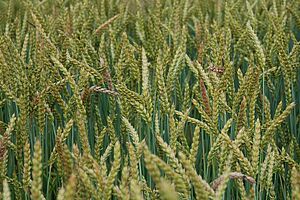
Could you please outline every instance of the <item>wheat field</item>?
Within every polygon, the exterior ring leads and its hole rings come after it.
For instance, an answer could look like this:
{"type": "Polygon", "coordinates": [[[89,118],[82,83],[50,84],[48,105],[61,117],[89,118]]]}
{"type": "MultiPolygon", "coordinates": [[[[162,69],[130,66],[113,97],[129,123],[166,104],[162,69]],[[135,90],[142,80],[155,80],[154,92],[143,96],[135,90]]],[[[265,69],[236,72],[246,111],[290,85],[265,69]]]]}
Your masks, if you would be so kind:
{"type": "Polygon", "coordinates": [[[164,200],[253,199],[257,200],[278,199],[300,200],[300,0],[107,0],[0,0],[0,195],[1,199],[63,200],[114,199],[135,200],[160,199],[164,200]]]}

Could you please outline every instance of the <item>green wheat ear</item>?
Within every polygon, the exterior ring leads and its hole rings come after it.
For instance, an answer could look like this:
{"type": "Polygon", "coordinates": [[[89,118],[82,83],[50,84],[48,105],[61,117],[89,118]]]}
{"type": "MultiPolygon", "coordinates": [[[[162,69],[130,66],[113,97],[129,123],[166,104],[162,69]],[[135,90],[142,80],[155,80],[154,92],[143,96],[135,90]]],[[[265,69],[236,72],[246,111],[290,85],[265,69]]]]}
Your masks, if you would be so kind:
{"type": "Polygon", "coordinates": [[[0,1],[0,197],[4,199],[108,199],[169,199],[262,199],[300,199],[299,175],[300,149],[298,132],[300,119],[299,109],[300,17],[300,2],[296,0],[237,1],[175,0],[128,1],[120,0],[16,1],[0,1]]]}

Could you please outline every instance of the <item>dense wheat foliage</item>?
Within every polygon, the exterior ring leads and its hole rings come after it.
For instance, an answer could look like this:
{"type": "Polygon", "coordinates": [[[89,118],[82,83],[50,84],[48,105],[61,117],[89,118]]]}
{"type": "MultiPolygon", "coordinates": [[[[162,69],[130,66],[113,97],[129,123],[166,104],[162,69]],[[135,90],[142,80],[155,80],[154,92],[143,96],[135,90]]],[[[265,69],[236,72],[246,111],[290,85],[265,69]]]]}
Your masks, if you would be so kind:
{"type": "Polygon", "coordinates": [[[123,199],[127,200],[158,199],[170,200],[181,199],[300,199],[300,0],[294,0],[83,0],[0,0],[0,190],[2,199],[31,199],[35,200],[50,199],[66,200],[81,199],[123,199]]]}

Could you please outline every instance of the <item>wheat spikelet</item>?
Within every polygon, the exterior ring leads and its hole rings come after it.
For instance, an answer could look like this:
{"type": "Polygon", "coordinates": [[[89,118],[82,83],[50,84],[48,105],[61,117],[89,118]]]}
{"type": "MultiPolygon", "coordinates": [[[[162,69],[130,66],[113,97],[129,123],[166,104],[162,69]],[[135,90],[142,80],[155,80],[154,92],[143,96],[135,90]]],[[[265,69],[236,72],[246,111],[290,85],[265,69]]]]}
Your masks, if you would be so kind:
{"type": "MultiPolygon", "coordinates": [[[[243,199],[247,199],[247,196],[243,181],[244,180],[238,179],[236,181],[240,195],[240,198],[243,199]]],[[[237,171],[240,171],[240,166],[236,166],[237,171]]]]}
{"type": "Polygon", "coordinates": [[[163,72],[164,72],[163,65],[160,54],[159,55],[157,59],[156,74],[156,76],[157,84],[160,96],[159,96],[161,101],[162,107],[164,112],[168,113],[170,106],[170,105],[167,94],[167,89],[165,84],[163,72]]]}
{"type": "Polygon", "coordinates": [[[296,168],[298,167],[293,167],[292,172],[292,188],[293,186],[292,195],[293,195],[292,198],[295,199],[300,199],[300,174],[299,169],[296,168]]]}
{"type": "Polygon", "coordinates": [[[76,189],[76,185],[77,181],[76,177],[73,173],[69,178],[69,179],[65,188],[64,198],[65,200],[69,200],[74,199],[76,189]]]}
{"type": "Polygon", "coordinates": [[[122,170],[122,176],[121,180],[120,189],[122,195],[125,200],[127,199],[128,200],[130,199],[130,183],[129,185],[130,177],[130,173],[128,168],[127,167],[127,163],[126,163],[124,168],[122,170]]]}
{"type": "Polygon", "coordinates": [[[69,151],[67,146],[66,145],[59,142],[57,145],[57,149],[58,155],[61,161],[63,169],[64,179],[67,180],[68,180],[70,175],[71,175],[73,166],[72,165],[72,160],[71,155],[69,151]]]}
{"type": "Polygon", "coordinates": [[[202,98],[203,101],[205,106],[205,111],[208,115],[209,116],[211,115],[211,111],[210,107],[209,100],[205,86],[203,80],[200,80],[200,86],[202,98]]]}
{"type": "Polygon", "coordinates": [[[271,121],[270,105],[270,103],[266,96],[263,96],[264,113],[264,117],[266,124],[266,126],[269,126],[269,124],[271,121]]]}
{"type": "Polygon", "coordinates": [[[113,142],[109,143],[109,144],[105,150],[105,151],[101,157],[100,162],[101,164],[105,164],[105,162],[110,155],[112,151],[115,144],[116,143],[113,142]]]}
{"type": "Polygon", "coordinates": [[[92,182],[87,174],[83,169],[79,168],[78,171],[78,175],[84,187],[84,189],[86,193],[85,195],[89,195],[95,198],[97,198],[97,195],[95,187],[94,187],[92,182]]]}
{"type": "Polygon", "coordinates": [[[273,187],[273,175],[274,171],[273,171],[275,163],[275,155],[274,150],[270,156],[270,159],[268,169],[266,184],[268,189],[271,190],[273,187]]]}
{"type": "Polygon", "coordinates": [[[263,48],[262,47],[261,43],[251,26],[249,22],[246,25],[246,26],[249,36],[254,43],[253,46],[254,44],[255,50],[257,52],[255,52],[258,59],[258,64],[261,70],[264,67],[266,60],[263,48]]]}
{"type": "MultiPolygon", "coordinates": [[[[224,132],[222,130],[221,134],[224,140],[230,149],[231,150],[233,151],[233,157],[236,157],[240,162],[240,164],[242,168],[247,174],[251,175],[253,174],[253,170],[251,165],[249,161],[244,155],[243,153],[234,142],[232,142],[228,135],[224,132]]],[[[231,125],[232,119],[228,121],[223,129],[224,130],[229,129],[227,128],[231,125]],[[224,128],[227,127],[226,129],[224,128]]]]}
{"type": "Polygon", "coordinates": [[[226,167],[223,173],[222,177],[222,181],[219,182],[221,182],[218,186],[216,190],[216,195],[215,199],[222,199],[228,182],[230,179],[230,169],[231,171],[230,167],[231,157],[230,155],[226,163],[226,167]]]}
{"type": "Polygon", "coordinates": [[[218,136],[213,143],[213,144],[208,154],[208,162],[211,163],[213,159],[214,158],[216,157],[218,152],[224,145],[223,144],[222,137],[223,136],[219,135],[218,136]]]}
{"type": "Polygon", "coordinates": [[[196,194],[198,199],[208,199],[209,196],[213,196],[214,194],[214,192],[212,188],[203,180],[201,176],[198,176],[198,175],[195,170],[190,166],[192,166],[183,153],[179,153],[180,159],[181,162],[186,171],[188,177],[191,181],[194,186],[196,194]]]}
{"type": "Polygon", "coordinates": [[[37,140],[34,146],[34,155],[32,163],[33,164],[32,171],[32,176],[33,178],[31,186],[31,198],[34,200],[41,200],[42,198],[42,158],[42,151],[41,144],[39,140],[37,140]]]}
{"type": "Polygon", "coordinates": [[[241,130],[242,127],[246,125],[246,121],[245,123],[246,117],[246,99],[244,95],[241,103],[240,106],[239,114],[238,115],[237,130],[241,130]]]}
{"type": "Polygon", "coordinates": [[[253,140],[252,151],[252,157],[251,162],[252,160],[252,165],[254,172],[255,176],[257,174],[258,166],[258,165],[260,150],[261,135],[260,128],[260,122],[258,118],[255,124],[255,128],[253,140]]]}
{"type": "Polygon", "coordinates": [[[194,134],[193,141],[190,152],[190,157],[189,157],[191,161],[192,164],[195,165],[196,165],[196,160],[198,152],[200,135],[200,129],[197,125],[194,131],[194,134]]]}
{"type": "Polygon", "coordinates": [[[175,185],[176,190],[180,193],[186,198],[187,198],[188,194],[188,185],[182,177],[182,176],[173,171],[173,169],[168,164],[163,161],[158,157],[152,154],[149,155],[153,163],[157,164],[158,167],[165,172],[166,175],[171,179],[172,179],[175,185]]]}
{"type": "Polygon", "coordinates": [[[120,159],[121,154],[120,150],[120,146],[119,142],[116,142],[114,148],[114,162],[112,166],[112,168],[110,172],[108,178],[107,176],[106,186],[104,190],[104,199],[110,199],[111,197],[112,190],[114,181],[119,170],[120,166],[120,159]]]}
{"type": "Polygon", "coordinates": [[[176,110],[175,113],[175,114],[179,115],[180,118],[186,118],[187,121],[193,124],[202,128],[207,131],[208,134],[212,133],[211,132],[210,127],[205,123],[197,119],[187,116],[185,116],[185,114],[181,112],[176,110]]]}
{"type": "Polygon", "coordinates": [[[236,138],[234,142],[238,147],[239,147],[244,143],[247,141],[246,138],[247,135],[244,133],[246,132],[244,127],[243,127],[241,128],[240,129],[238,133],[237,132],[236,138]]]}
{"type": "Polygon", "coordinates": [[[173,105],[171,108],[169,119],[169,133],[170,141],[169,139],[170,143],[169,141],[170,146],[172,149],[176,149],[176,143],[177,139],[178,135],[177,137],[176,125],[175,118],[174,119],[175,109],[173,105]]]}
{"type": "Polygon", "coordinates": [[[181,43],[176,51],[174,58],[173,58],[171,66],[170,65],[168,76],[167,75],[166,87],[168,95],[170,96],[172,91],[174,90],[174,85],[177,74],[179,71],[180,65],[183,59],[184,54],[182,52],[183,45],[181,43]]]}
{"type": "Polygon", "coordinates": [[[174,200],[178,199],[178,196],[175,190],[174,185],[170,184],[167,180],[161,180],[161,181],[158,185],[160,193],[160,198],[166,200],[174,200]]]}
{"type": "Polygon", "coordinates": [[[264,187],[266,186],[266,182],[267,174],[268,166],[270,159],[272,148],[269,144],[268,146],[267,153],[264,161],[261,167],[259,179],[260,180],[260,184],[264,187]]]}
{"type": "Polygon", "coordinates": [[[138,161],[136,153],[134,150],[133,146],[130,144],[126,145],[128,146],[130,162],[130,167],[129,171],[130,175],[130,180],[133,180],[138,181],[139,179],[138,174],[139,176],[138,167],[138,161]]]}
{"type": "Polygon", "coordinates": [[[96,144],[95,148],[96,158],[99,162],[101,158],[100,157],[100,152],[103,146],[103,140],[107,131],[105,127],[98,133],[98,134],[96,138],[96,144]]]}
{"type": "Polygon", "coordinates": [[[130,183],[130,198],[134,200],[142,200],[144,199],[139,186],[135,180],[132,180],[130,183]]]}
{"type": "Polygon", "coordinates": [[[11,194],[7,180],[5,179],[3,182],[3,199],[6,200],[10,200],[11,198],[11,194]]]}
{"type": "Polygon", "coordinates": [[[104,23],[99,26],[94,32],[94,34],[99,34],[99,32],[100,32],[108,26],[120,16],[120,14],[118,14],[114,16],[104,23]]]}
{"type": "Polygon", "coordinates": [[[150,114],[145,106],[144,101],[143,101],[141,96],[134,92],[128,89],[123,85],[117,85],[117,89],[121,96],[123,96],[129,104],[131,104],[143,118],[147,123],[150,123],[151,121],[151,114],[150,114]]]}
{"type": "Polygon", "coordinates": [[[30,178],[31,164],[30,147],[30,146],[28,139],[25,143],[24,148],[24,160],[23,177],[23,184],[25,191],[28,191],[30,182],[30,178]]]}
{"type": "Polygon", "coordinates": [[[156,135],[156,139],[159,145],[163,151],[169,159],[169,163],[174,169],[178,169],[179,170],[181,168],[179,164],[179,160],[176,158],[174,150],[166,143],[163,140],[159,135],[156,135]]]}
{"type": "Polygon", "coordinates": [[[57,200],[63,200],[64,199],[64,195],[65,191],[64,187],[61,187],[59,190],[57,197],[57,200]]]}
{"type": "Polygon", "coordinates": [[[249,126],[252,131],[254,129],[255,121],[255,112],[256,100],[258,93],[258,91],[254,91],[254,92],[250,98],[249,109],[249,126]]]}
{"type": "Polygon", "coordinates": [[[139,138],[138,134],[134,128],[130,123],[124,116],[122,119],[122,120],[125,124],[128,130],[129,131],[134,145],[137,147],[139,143],[139,138]]]}
{"type": "Polygon", "coordinates": [[[273,120],[271,124],[267,129],[262,139],[262,144],[265,145],[267,141],[271,139],[272,135],[274,132],[281,124],[290,113],[295,106],[295,103],[291,103],[291,104],[287,106],[285,110],[284,110],[282,114],[280,114],[277,118],[273,120]]]}
{"type": "Polygon", "coordinates": [[[161,180],[160,176],[161,176],[159,169],[156,164],[157,163],[153,163],[151,159],[151,154],[147,148],[145,148],[144,151],[144,160],[147,168],[151,176],[156,184],[160,183],[160,178],[161,180]]]}
{"type": "Polygon", "coordinates": [[[207,124],[212,134],[217,134],[218,132],[218,131],[212,120],[208,115],[202,108],[199,104],[194,98],[192,101],[193,104],[201,115],[204,120],[207,124]]]}

